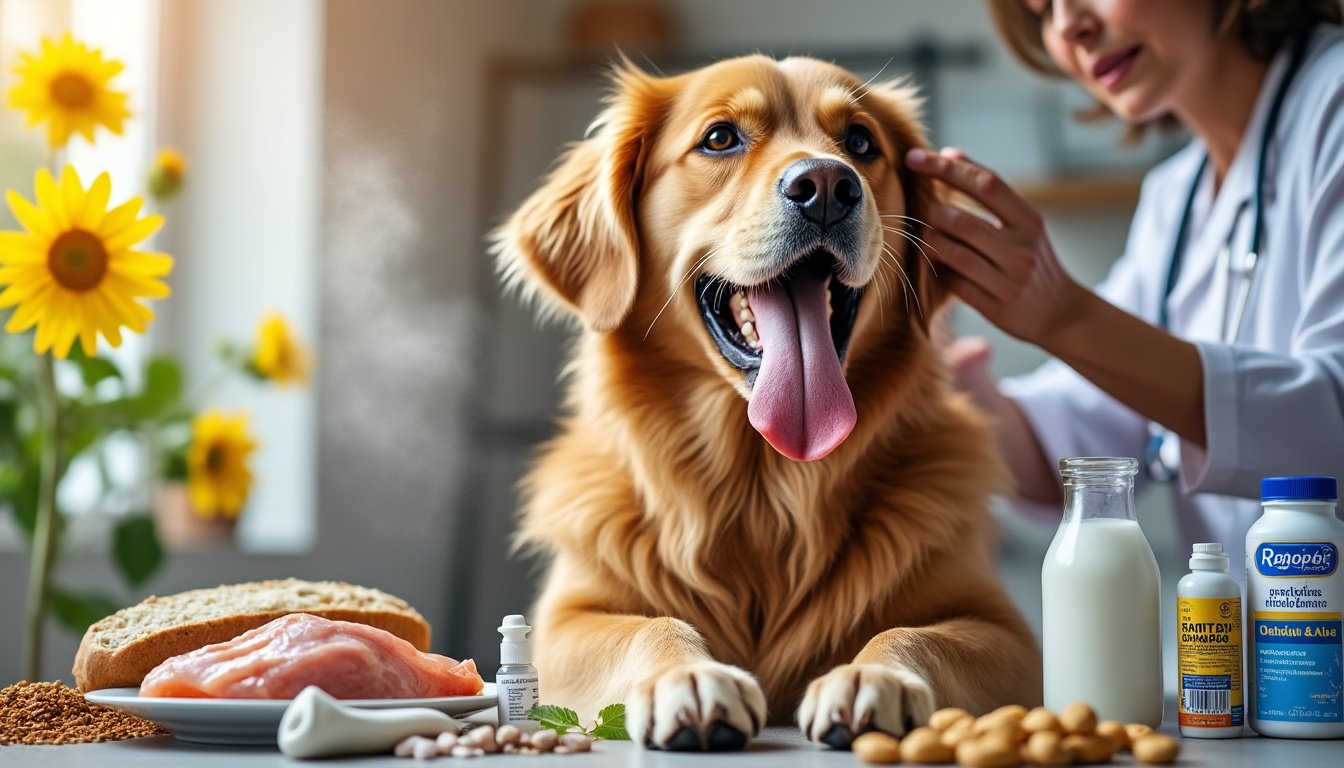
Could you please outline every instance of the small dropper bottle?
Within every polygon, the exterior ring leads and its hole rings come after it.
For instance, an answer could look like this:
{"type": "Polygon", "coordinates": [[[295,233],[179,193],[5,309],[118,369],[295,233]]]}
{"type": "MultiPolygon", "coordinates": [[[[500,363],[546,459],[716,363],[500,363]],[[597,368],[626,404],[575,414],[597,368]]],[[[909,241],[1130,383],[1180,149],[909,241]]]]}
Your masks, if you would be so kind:
{"type": "Polygon", "coordinates": [[[532,628],[526,624],[523,614],[507,615],[498,629],[503,638],[500,651],[501,665],[496,674],[498,725],[513,725],[525,732],[531,733],[536,731],[539,725],[538,721],[528,718],[527,714],[539,703],[538,673],[532,662],[530,641],[525,638],[532,628]]]}

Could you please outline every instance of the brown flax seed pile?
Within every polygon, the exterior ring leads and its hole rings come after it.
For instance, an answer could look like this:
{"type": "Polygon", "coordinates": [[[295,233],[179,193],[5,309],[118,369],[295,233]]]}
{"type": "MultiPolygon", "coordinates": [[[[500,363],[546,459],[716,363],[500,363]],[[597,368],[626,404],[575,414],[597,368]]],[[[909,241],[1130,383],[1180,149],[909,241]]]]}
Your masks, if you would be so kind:
{"type": "Polygon", "coordinates": [[[167,734],[166,730],[154,723],[110,708],[88,703],[80,692],[59,683],[37,683],[19,682],[0,691],[0,745],[28,745],[111,741],[146,736],[167,734]]]}

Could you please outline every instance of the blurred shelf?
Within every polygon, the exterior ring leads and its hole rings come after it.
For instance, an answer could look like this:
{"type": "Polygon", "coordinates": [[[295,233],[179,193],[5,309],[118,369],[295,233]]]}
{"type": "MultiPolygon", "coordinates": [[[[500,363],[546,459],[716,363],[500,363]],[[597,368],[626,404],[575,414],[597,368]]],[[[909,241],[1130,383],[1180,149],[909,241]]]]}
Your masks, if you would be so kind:
{"type": "Polygon", "coordinates": [[[1111,206],[1134,206],[1137,202],[1142,181],[1142,176],[1097,176],[1099,177],[1047,179],[1015,183],[1015,189],[1031,204],[1040,208],[1091,208],[1111,206]]]}

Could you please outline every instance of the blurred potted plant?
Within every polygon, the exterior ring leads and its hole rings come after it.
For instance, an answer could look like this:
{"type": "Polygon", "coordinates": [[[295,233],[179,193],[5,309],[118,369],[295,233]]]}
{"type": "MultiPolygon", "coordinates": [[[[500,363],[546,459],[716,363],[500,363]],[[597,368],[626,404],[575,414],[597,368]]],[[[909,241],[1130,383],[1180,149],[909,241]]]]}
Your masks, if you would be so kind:
{"type": "MultiPolygon", "coordinates": [[[[178,546],[192,546],[230,538],[251,488],[252,477],[247,460],[258,444],[250,435],[247,414],[209,410],[193,417],[189,431],[170,424],[156,435],[159,475],[164,482],[156,492],[154,514],[162,538],[178,546]]],[[[258,381],[285,386],[307,385],[311,370],[311,356],[282,316],[273,312],[261,319],[254,342],[246,347],[225,339],[215,349],[231,369],[258,381]]]]}
{"type": "MultiPolygon", "coordinates": [[[[76,632],[120,607],[118,599],[104,592],[81,592],[53,583],[53,569],[67,521],[59,511],[57,491],[72,462],[83,455],[96,458],[106,489],[110,486],[103,448],[113,436],[131,435],[148,447],[159,477],[185,479],[195,515],[236,520],[251,486],[247,460],[256,443],[248,436],[246,415],[196,414],[184,395],[181,365],[171,356],[153,355],[134,376],[98,353],[99,346],[120,347],[124,329],[143,335],[155,317],[145,301],[168,297],[172,257],[141,248],[165,221],[160,214],[144,214],[141,196],[111,207],[111,179],[103,172],[88,185],[62,160],[66,144],[75,132],[92,142],[99,126],[119,135],[130,114],[127,95],[110,86],[122,65],[66,35],[57,40],[45,39],[36,53],[21,53],[8,104],[26,113],[30,127],[45,125],[52,166],[36,170],[32,195],[8,189],[5,199],[20,229],[0,232],[0,315],[9,314],[0,338],[0,509],[9,508],[33,551],[26,608],[24,676],[39,680],[45,616],[76,632]]],[[[119,517],[111,533],[113,561],[131,587],[142,585],[162,564],[164,557],[153,516],[144,511],[119,517]]],[[[226,362],[258,378],[289,382],[297,364],[307,376],[307,355],[280,320],[282,335],[262,333],[251,351],[224,346],[226,362]]],[[[162,200],[181,189],[186,166],[180,153],[160,151],[146,186],[162,200]]]]}

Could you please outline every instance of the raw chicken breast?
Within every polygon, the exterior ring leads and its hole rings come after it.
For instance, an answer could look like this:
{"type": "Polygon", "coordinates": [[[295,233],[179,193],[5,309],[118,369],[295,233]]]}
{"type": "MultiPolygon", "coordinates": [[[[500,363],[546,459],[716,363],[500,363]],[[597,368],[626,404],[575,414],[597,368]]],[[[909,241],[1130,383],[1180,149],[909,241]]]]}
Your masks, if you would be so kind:
{"type": "Polygon", "coordinates": [[[140,695],[146,697],[289,699],[309,685],[316,685],[337,699],[411,698],[474,695],[483,691],[483,682],[471,659],[459,662],[444,656],[417,651],[410,643],[380,629],[357,623],[330,620],[303,613],[286,615],[230,640],[167,659],[150,672],[141,684],[140,695]]]}

